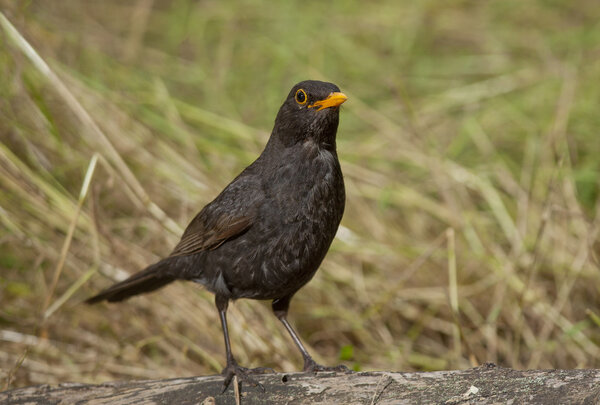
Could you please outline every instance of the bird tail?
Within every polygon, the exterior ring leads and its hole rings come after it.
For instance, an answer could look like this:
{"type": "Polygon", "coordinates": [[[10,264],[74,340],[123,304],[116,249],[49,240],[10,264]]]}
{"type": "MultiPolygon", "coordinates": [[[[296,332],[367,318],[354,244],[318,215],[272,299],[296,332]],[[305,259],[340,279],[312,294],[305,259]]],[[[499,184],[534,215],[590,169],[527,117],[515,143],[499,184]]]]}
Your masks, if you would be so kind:
{"type": "Polygon", "coordinates": [[[132,296],[153,291],[162,287],[174,281],[175,277],[167,273],[169,265],[168,259],[158,262],[135,274],[123,281],[115,284],[96,295],[86,300],[85,303],[92,304],[100,302],[105,300],[109,302],[118,302],[126,299],[132,296]]]}

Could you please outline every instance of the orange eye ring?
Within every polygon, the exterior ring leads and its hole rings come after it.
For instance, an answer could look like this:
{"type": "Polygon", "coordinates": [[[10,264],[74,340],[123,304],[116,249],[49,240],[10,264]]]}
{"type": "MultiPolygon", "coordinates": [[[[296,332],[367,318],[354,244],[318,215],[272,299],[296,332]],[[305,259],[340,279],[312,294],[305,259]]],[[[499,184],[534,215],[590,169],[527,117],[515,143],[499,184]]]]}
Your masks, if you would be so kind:
{"type": "Polygon", "coordinates": [[[295,95],[295,99],[298,104],[303,105],[307,103],[308,99],[308,97],[306,93],[303,89],[299,89],[296,93],[295,95]]]}

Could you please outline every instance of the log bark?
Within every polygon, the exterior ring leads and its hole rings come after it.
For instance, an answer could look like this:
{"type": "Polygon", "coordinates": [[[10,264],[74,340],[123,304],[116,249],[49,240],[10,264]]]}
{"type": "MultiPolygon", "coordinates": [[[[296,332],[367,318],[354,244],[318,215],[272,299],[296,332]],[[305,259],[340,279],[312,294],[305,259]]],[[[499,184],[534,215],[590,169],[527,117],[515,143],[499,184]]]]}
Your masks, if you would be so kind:
{"type": "MultiPolygon", "coordinates": [[[[395,372],[321,373],[317,374],[291,373],[275,373],[255,377],[264,385],[265,393],[257,387],[242,385],[240,399],[242,404],[447,404],[600,404],[600,370],[530,370],[520,371],[499,367],[489,363],[470,370],[409,373],[395,372]]],[[[55,386],[41,385],[0,392],[0,404],[73,404],[77,403],[122,405],[135,404],[236,404],[233,387],[222,394],[222,378],[217,376],[144,381],[121,381],[95,385],[68,383],[55,386]]]]}

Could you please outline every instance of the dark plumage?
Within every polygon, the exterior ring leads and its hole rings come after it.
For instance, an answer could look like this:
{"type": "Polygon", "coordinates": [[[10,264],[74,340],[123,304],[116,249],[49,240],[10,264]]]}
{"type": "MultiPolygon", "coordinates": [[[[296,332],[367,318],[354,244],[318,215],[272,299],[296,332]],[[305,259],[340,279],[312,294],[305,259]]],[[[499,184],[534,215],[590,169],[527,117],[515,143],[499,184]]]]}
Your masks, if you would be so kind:
{"type": "Polygon", "coordinates": [[[92,303],[103,301],[117,302],[138,294],[152,291],[178,279],[198,282],[214,293],[223,328],[227,355],[227,365],[223,372],[226,388],[234,374],[243,380],[256,384],[247,374],[265,369],[251,370],[238,366],[231,352],[226,320],[226,312],[229,300],[244,298],[271,300],[274,313],[283,323],[303,355],[305,371],[340,370],[344,367],[326,368],[315,363],[286,319],[290,301],[293,295],[313,277],[331,244],[343,214],[345,202],[344,183],[336,151],[336,135],[339,119],[339,106],[347,99],[335,84],[317,81],[304,81],[294,86],[278,112],[270,139],[261,155],[226,187],[214,200],[203,208],[189,224],[180,241],[169,256],[125,280],[112,286],[85,302],[92,303]]]}

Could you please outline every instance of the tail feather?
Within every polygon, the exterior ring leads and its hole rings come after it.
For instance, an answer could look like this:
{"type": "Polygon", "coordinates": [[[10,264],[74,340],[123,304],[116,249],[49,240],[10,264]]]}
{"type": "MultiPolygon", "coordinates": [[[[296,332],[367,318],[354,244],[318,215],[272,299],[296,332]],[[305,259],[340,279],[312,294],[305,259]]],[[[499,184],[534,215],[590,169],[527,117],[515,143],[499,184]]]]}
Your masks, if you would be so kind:
{"type": "Polygon", "coordinates": [[[115,284],[96,295],[86,300],[85,303],[92,304],[100,302],[105,300],[109,302],[118,302],[126,299],[132,296],[153,291],[162,287],[174,281],[175,277],[167,273],[167,261],[164,260],[154,264],[123,281],[115,284]]]}

